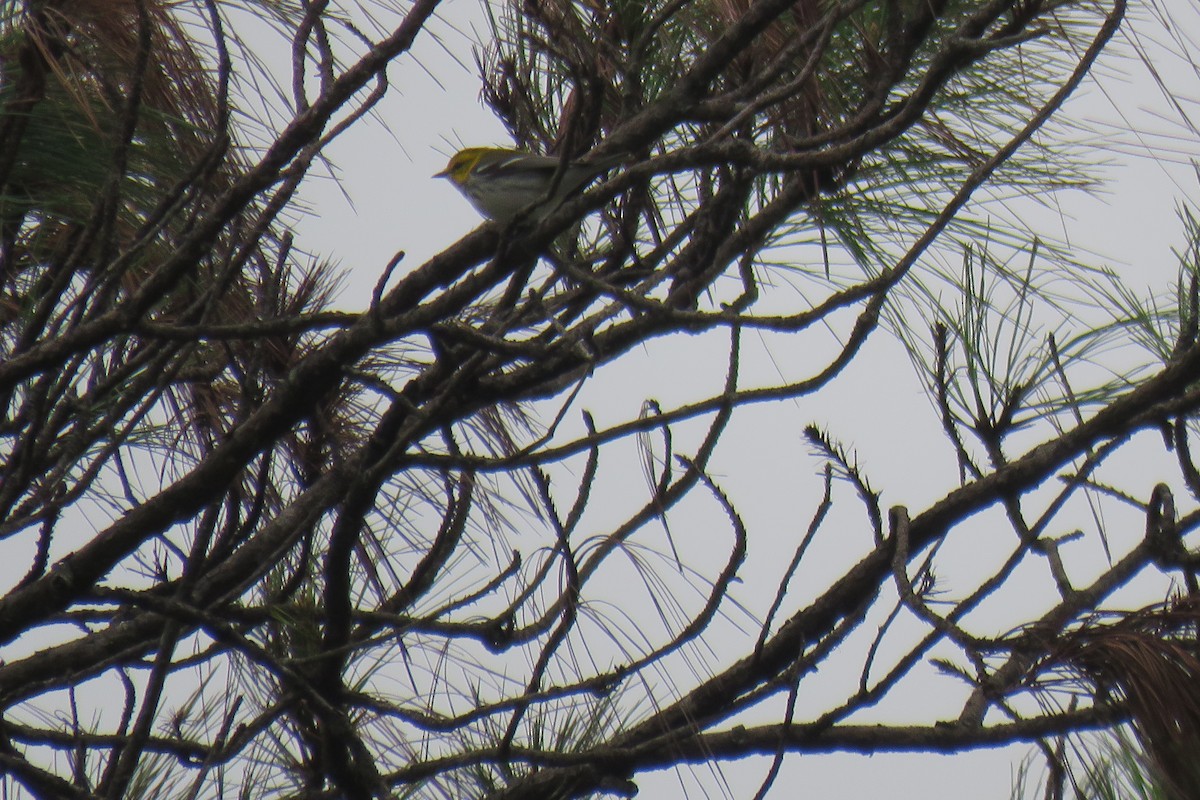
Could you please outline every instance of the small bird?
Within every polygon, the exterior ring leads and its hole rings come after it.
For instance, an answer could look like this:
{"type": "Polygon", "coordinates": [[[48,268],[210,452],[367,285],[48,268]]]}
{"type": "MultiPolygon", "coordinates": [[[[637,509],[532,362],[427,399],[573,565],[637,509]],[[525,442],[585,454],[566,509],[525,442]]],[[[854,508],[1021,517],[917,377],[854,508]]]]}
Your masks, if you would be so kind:
{"type": "Polygon", "coordinates": [[[478,147],[462,149],[451,157],[445,169],[433,177],[447,177],[484,217],[505,224],[512,221],[523,210],[530,209],[528,219],[536,223],[558,207],[564,199],[619,162],[619,157],[597,162],[578,161],[569,163],[563,171],[551,196],[550,190],[561,163],[560,157],[533,154],[513,149],[478,147]]]}

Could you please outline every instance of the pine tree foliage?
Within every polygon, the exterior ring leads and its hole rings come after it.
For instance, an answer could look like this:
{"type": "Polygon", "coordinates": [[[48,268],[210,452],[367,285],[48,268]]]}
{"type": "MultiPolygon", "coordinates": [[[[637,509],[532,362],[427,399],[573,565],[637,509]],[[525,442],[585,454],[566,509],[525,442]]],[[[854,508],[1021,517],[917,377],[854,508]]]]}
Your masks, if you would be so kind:
{"type": "MultiPolygon", "coordinates": [[[[567,159],[587,155],[619,165],[543,218],[484,225],[425,261],[371,264],[375,292],[364,308],[335,307],[338,270],[295,246],[306,219],[299,197],[347,129],[382,124],[391,67],[436,31],[450,4],[200,0],[9,0],[0,4],[0,549],[0,773],[6,797],[631,797],[655,770],[678,769],[683,795],[790,796],[779,776],[796,760],[830,753],[958,752],[1033,741],[1067,787],[1063,737],[1128,723],[1165,791],[1196,797],[1197,688],[1195,511],[1200,229],[1184,210],[1179,284],[1148,297],[1054,236],[1048,208],[1056,191],[1093,188],[1100,156],[1063,106],[1130,31],[1156,30],[1175,13],[1108,0],[518,0],[488,3],[490,29],[475,55],[485,100],[521,147],[567,159]],[[908,356],[929,400],[918,413],[936,434],[908,459],[924,499],[905,504],[854,428],[804,415],[838,391],[879,341],[908,356]],[[630,410],[582,406],[642,353],[668,374],[674,354],[702,347],[694,397],[674,403],[643,395],[630,410]],[[803,464],[775,500],[787,513],[763,519],[735,486],[782,452],[803,464]],[[785,410],[797,436],[774,435],[753,458],[732,459],[748,425],[785,410]],[[755,785],[725,779],[725,766],[754,756],[755,785]],[[1125,596],[1173,600],[1128,610],[1125,596]]],[[[881,378],[856,391],[876,415],[902,408],[896,386],[881,378]]],[[[1166,45],[1190,59],[1184,36],[1166,45]]]]}

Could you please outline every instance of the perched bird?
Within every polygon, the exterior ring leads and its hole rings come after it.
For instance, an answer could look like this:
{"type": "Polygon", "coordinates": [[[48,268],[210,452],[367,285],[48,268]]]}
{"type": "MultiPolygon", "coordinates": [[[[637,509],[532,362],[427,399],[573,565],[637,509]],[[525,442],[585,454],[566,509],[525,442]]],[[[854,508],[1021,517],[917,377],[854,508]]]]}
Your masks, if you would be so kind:
{"type": "Polygon", "coordinates": [[[561,164],[560,157],[533,154],[511,149],[474,147],[461,150],[451,157],[445,169],[434,176],[448,178],[484,217],[502,223],[509,223],[523,210],[530,208],[528,220],[536,222],[557,208],[565,198],[620,161],[619,157],[599,162],[571,162],[563,169],[551,197],[550,191],[561,164]]]}

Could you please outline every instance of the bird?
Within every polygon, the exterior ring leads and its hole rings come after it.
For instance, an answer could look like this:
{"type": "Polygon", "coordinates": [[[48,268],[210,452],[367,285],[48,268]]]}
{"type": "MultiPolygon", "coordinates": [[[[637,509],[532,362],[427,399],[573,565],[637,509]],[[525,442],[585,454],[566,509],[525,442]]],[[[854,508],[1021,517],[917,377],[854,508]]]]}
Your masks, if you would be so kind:
{"type": "Polygon", "coordinates": [[[537,223],[560,205],[566,197],[584,187],[595,178],[621,161],[620,156],[598,161],[571,161],[560,171],[562,159],[556,156],[541,155],[514,149],[491,147],[468,147],[454,154],[444,169],[433,176],[448,179],[485,218],[504,224],[510,223],[528,208],[528,220],[537,223]]]}

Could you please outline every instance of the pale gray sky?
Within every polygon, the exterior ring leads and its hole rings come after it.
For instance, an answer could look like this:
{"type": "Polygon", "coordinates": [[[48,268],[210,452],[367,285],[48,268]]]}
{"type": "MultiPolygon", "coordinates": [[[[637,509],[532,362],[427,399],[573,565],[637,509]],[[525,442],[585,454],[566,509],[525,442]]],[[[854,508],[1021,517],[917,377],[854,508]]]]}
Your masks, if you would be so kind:
{"type": "MultiPolygon", "coordinates": [[[[383,122],[356,126],[331,150],[342,190],[354,200],[352,207],[330,181],[311,184],[303,194],[314,213],[301,228],[300,244],[339,262],[349,277],[338,304],[359,309],[394,250],[406,250],[411,268],[481,222],[476,214],[448,183],[430,178],[459,145],[507,144],[502,128],[478,100],[479,84],[470,50],[476,35],[485,31],[477,0],[451,0],[432,29],[440,41],[427,37],[391,71],[393,92],[378,110],[383,122]]],[[[818,422],[852,445],[885,501],[919,510],[954,484],[955,465],[914,371],[900,347],[880,333],[836,384],[810,400],[750,408],[735,419],[712,471],[750,524],[751,556],[747,574],[764,576],[738,588],[737,598],[759,613],[772,595],[779,560],[787,558],[820,497],[819,462],[804,446],[800,431],[811,422],[818,422]]],[[[1081,260],[1114,268],[1131,289],[1164,291],[1177,270],[1171,250],[1182,240],[1175,215],[1177,197],[1195,190],[1196,181],[1186,161],[1197,152],[1197,142],[1172,123],[1173,113],[1137,59],[1108,55],[1101,68],[1103,91],[1092,83],[1064,112],[1094,131],[1094,141],[1112,161],[1102,195],[1069,194],[1055,199],[1062,212],[1030,206],[1029,225],[1104,258],[1081,255],[1081,260]],[[1137,152],[1137,137],[1110,135],[1114,126],[1142,129],[1155,153],[1137,152]]],[[[858,756],[790,757],[772,796],[943,800],[1008,797],[1016,764],[1031,748],[1022,745],[955,756],[858,756]]],[[[652,397],[667,407],[710,393],[723,377],[724,336],[712,335],[649,345],[596,375],[577,404],[594,412],[601,423],[635,416],[643,400],[652,397]]],[[[711,770],[703,766],[639,777],[642,798],[747,797],[767,769],[766,759],[752,759],[711,770]]],[[[960,697],[948,683],[918,679],[877,711],[885,719],[955,715],[960,697]]],[[[767,342],[747,371],[766,381],[803,370],[807,354],[788,351],[785,340],[767,342]]],[[[700,512],[677,520],[673,531],[683,551],[709,536],[724,542],[718,524],[700,512]]],[[[645,499],[635,450],[625,449],[627,484],[604,473],[602,488],[616,498],[626,493],[645,499]]],[[[848,677],[824,674],[806,682],[800,705],[818,707],[826,686],[831,691],[848,677]]],[[[970,574],[980,543],[958,543],[963,575],[944,575],[950,591],[970,574]]],[[[861,520],[845,486],[840,487],[847,538],[864,535],[861,520]]],[[[1195,76],[1164,59],[1162,70],[1183,94],[1195,87],[1195,76]]],[[[846,562],[831,536],[822,541],[828,562],[846,562]]],[[[1149,600],[1161,597],[1161,583],[1139,587],[1149,600]]],[[[1008,593],[1003,603],[1045,601],[1034,592],[1019,599],[1008,593]]],[[[641,542],[666,552],[665,541],[648,534],[641,542]]],[[[803,597],[806,575],[801,572],[794,591],[803,597]]],[[[687,425],[677,448],[688,453],[687,425]]],[[[1146,495],[1159,476],[1145,475],[1146,495]]],[[[753,631],[748,618],[730,620],[753,631]]]]}

